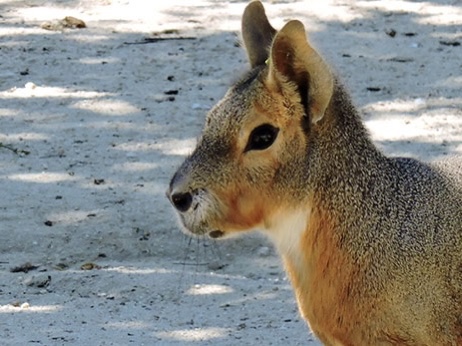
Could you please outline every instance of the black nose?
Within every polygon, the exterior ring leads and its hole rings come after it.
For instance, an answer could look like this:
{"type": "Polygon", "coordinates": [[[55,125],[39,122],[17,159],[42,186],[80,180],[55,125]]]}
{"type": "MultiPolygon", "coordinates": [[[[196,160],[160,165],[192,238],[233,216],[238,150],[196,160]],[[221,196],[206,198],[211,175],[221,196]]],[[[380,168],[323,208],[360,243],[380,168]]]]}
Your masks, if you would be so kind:
{"type": "Polygon", "coordinates": [[[185,212],[190,209],[192,202],[193,199],[191,193],[176,193],[171,196],[171,198],[172,202],[178,211],[183,212],[185,212]]]}

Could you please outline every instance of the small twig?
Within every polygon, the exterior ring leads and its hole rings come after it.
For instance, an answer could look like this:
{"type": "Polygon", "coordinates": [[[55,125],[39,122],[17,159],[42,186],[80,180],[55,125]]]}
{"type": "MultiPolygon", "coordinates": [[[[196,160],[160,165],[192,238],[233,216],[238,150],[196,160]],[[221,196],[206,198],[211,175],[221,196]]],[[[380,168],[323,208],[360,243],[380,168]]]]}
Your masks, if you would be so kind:
{"type": "Polygon", "coordinates": [[[462,44],[458,41],[453,41],[447,40],[449,41],[444,40],[440,40],[439,42],[441,45],[450,46],[459,46],[462,44]]]}
{"type": "Polygon", "coordinates": [[[15,267],[11,268],[10,271],[11,273],[15,273],[22,272],[27,273],[32,270],[37,270],[35,269],[39,268],[39,265],[35,265],[30,263],[31,262],[27,262],[22,265],[15,267]]]}
{"type": "Polygon", "coordinates": [[[18,155],[29,155],[30,153],[30,151],[18,149],[13,147],[10,145],[5,144],[1,142],[0,143],[0,148],[3,148],[9,150],[18,155]]]}
{"type": "Polygon", "coordinates": [[[209,264],[207,263],[200,263],[192,262],[188,262],[176,261],[178,262],[173,262],[173,264],[178,265],[182,265],[187,266],[185,265],[196,266],[204,266],[209,264]]]}
{"type": "Polygon", "coordinates": [[[178,37],[164,37],[148,38],[144,38],[144,40],[143,41],[129,42],[124,42],[124,44],[131,45],[139,44],[143,44],[156,43],[161,41],[176,40],[194,40],[197,38],[195,37],[186,37],[180,36],[178,37]]]}

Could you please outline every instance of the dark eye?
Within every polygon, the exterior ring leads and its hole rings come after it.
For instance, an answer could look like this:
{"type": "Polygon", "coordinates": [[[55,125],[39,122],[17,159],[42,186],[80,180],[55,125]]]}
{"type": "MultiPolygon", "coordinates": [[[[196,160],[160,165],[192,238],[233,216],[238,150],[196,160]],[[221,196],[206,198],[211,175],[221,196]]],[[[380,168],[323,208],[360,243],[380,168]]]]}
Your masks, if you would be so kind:
{"type": "Polygon", "coordinates": [[[277,137],[279,129],[269,124],[263,124],[263,125],[256,127],[251,133],[246,147],[244,151],[257,150],[262,150],[266,149],[271,146],[277,137]]]}

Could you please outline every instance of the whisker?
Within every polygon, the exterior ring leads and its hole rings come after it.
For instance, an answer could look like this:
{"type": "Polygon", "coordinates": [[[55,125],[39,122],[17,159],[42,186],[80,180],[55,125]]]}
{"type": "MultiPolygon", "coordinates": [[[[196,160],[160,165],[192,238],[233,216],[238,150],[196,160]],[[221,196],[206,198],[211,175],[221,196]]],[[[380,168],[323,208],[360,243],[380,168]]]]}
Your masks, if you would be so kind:
{"type": "Polygon", "coordinates": [[[209,265],[209,261],[210,262],[208,257],[209,257],[208,249],[209,243],[207,239],[208,238],[203,238],[201,243],[202,253],[201,258],[203,258],[209,265]]]}
{"type": "Polygon", "coordinates": [[[221,261],[223,260],[223,255],[220,244],[220,241],[213,239],[211,242],[211,251],[216,258],[221,261]]]}
{"type": "Polygon", "coordinates": [[[188,256],[190,252],[190,248],[192,243],[192,237],[188,237],[187,235],[183,235],[183,241],[182,247],[184,248],[184,252],[182,261],[177,262],[182,265],[182,266],[179,277],[179,279],[177,287],[176,297],[174,299],[175,302],[179,303],[184,293],[184,291],[183,284],[184,284],[183,280],[185,276],[186,269],[186,265],[188,262],[188,256]]]}

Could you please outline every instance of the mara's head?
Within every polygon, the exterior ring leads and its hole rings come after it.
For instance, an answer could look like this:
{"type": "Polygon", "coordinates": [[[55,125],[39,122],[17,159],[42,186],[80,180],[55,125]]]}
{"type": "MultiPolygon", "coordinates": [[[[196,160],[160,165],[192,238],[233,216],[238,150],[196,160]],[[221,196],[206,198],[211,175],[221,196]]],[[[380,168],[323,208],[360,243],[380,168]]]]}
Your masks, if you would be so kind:
{"type": "Polygon", "coordinates": [[[312,130],[324,116],[333,92],[333,78],[329,69],[315,50],[308,43],[303,24],[298,21],[290,21],[280,31],[276,31],[269,23],[261,3],[255,0],[246,7],[242,21],[242,35],[251,67],[250,72],[230,89],[223,98],[208,114],[202,134],[194,151],[185,161],[172,178],[167,195],[177,211],[186,230],[195,235],[208,235],[214,238],[249,230],[271,228],[279,214],[300,205],[309,194],[305,187],[309,172],[307,162],[313,135],[312,130]]]}

